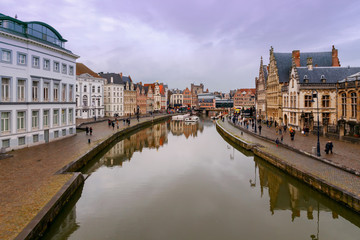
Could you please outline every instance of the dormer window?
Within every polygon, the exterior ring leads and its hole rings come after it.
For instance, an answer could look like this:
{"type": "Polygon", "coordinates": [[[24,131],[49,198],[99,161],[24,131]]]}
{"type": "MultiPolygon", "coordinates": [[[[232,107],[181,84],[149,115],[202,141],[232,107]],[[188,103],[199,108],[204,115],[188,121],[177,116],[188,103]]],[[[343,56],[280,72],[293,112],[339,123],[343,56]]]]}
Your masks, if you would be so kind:
{"type": "Polygon", "coordinates": [[[324,75],[321,75],[321,83],[326,83],[326,79],[324,75]]]}
{"type": "Polygon", "coordinates": [[[305,74],[303,80],[304,78],[304,83],[308,83],[309,81],[308,76],[306,75],[305,74]]]}

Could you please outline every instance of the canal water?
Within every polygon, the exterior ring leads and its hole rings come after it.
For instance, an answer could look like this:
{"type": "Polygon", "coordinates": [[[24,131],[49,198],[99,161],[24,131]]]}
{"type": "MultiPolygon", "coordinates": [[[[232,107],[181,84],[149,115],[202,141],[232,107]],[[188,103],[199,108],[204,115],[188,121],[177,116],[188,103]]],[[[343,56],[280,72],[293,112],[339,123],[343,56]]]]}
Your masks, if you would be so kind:
{"type": "Polygon", "coordinates": [[[278,239],[360,239],[360,216],[277,169],[243,149],[231,144],[218,133],[213,122],[209,119],[202,119],[199,123],[187,125],[183,122],[164,122],[140,131],[116,142],[83,169],[83,173],[89,175],[84,185],[67,205],[42,239],[72,239],[76,240],[107,239],[145,240],[180,239],[184,240],[201,239],[278,239]]]}

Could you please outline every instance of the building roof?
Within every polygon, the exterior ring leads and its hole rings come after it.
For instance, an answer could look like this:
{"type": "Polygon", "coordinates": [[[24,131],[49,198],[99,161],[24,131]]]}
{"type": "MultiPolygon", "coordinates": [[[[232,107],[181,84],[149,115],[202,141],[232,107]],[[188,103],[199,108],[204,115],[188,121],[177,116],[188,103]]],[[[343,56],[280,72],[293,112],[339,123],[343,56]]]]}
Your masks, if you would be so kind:
{"type": "Polygon", "coordinates": [[[107,79],[107,83],[111,83],[111,78],[113,79],[113,83],[116,84],[124,84],[124,82],[123,82],[120,74],[118,73],[99,73],[99,75],[103,78],[107,79]]]}
{"type": "Polygon", "coordinates": [[[298,67],[297,70],[298,75],[300,84],[301,83],[305,83],[303,78],[307,78],[309,84],[314,84],[321,83],[322,76],[326,79],[326,83],[334,83],[334,84],[343,79],[356,73],[360,72],[360,67],[314,67],[313,70],[308,70],[308,68],[306,67],[298,67]]]}
{"type": "Polygon", "coordinates": [[[92,70],[82,63],[76,63],[76,75],[79,76],[79,75],[87,73],[88,74],[96,78],[103,78],[100,75],[92,71],[92,70]]]}
{"type": "Polygon", "coordinates": [[[263,71],[264,75],[265,83],[267,82],[268,74],[268,72],[267,65],[263,65],[263,71]]]}
{"type": "Polygon", "coordinates": [[[0,22],[3,22],[0,26],[1,30],[21,36],[26,38],[35,39],[40,42],[47,43],[60,48],[64,49],[64,43],[67,42],[56,29],[49,25],[43,22],[36,21],[24,22],[6,15],[0,13],[0,22]]]}
{"type": "Polygon", "coordinates": [[[245,88],[243,89],[239,89],[235,92],[238,93],[245,93],[243,92],[248,93],[255,95],[256,93],[256,88],[245,88]]]}
{"type": "MultiPolygon", "coordinates": [[[[311,57],[313,62],[313,65],[316,66],[321,67],[332,66],[332,52],[300,52],[300,65],[301,67],[305,67],[307,63],[307,58],[311,57]]],[[[279,80],[280,83],[287,82],[289,81],[289,77],[292,65],[292,53],[278,53],[274,52],[274,56],[276,61],[278,70],[279,80]]]]}
{"type": "Polygon", "coordinates": [[[341,82],[352,81],[360,80],[360,72],[356,73],[347,77],[344,79],[339,81],[341,84],[341,82]]]}

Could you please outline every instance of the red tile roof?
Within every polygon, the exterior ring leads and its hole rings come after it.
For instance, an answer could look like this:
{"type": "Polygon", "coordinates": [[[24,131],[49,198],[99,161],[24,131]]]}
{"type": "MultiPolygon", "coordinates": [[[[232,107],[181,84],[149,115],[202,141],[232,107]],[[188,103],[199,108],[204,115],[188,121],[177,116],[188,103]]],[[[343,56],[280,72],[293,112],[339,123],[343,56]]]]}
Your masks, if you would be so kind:
{"type": "Polygon", "coordinates": [[[92,76],[96,78],[101,78],[101,76],[94,72],[85,65],[82,63],[76,63],[76,75],[80,75],[86,73],[87,73],[92,76]]]}

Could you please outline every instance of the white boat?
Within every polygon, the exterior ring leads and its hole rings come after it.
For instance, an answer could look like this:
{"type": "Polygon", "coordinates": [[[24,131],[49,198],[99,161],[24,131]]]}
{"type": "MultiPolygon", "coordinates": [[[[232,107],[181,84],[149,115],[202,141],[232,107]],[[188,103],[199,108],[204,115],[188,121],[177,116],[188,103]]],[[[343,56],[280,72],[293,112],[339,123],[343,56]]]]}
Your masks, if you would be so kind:
{"type": "Polygon", "coordinates": [[[190,116],[186,118],[185,117],[185,122],[195,122],[199,121],[199,117],[195,116],[190,116]]]}
{"type": "Polygon", "coordinates": [[[183,114],[185,115],[180,115],[172,116],[172,120],[182,121],[186,119],[184,118],[190,117],[190,114],[183,114]]]}

